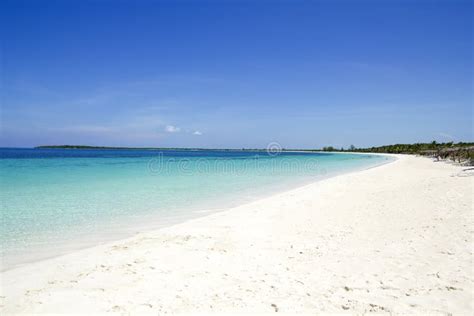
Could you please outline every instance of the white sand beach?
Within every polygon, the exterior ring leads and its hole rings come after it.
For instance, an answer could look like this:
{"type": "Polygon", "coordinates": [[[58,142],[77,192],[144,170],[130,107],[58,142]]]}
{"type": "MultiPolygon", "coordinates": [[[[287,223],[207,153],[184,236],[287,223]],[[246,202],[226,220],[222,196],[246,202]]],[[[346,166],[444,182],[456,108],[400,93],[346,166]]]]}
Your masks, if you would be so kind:
{"type": "Polygon", "coordinates": [[[468,176],[462,167],[413,156],[399,156],[395,162],[371,169],[338,176],[254,202],[167,228],[139,234],[134,237],[79,251],[63,256],[26,265],[1,273],[0,314],[63,313],[94,313],[115,312],[120,314],[207,313],[219,312],[234,313],[314,313],[318,312],[337,313],[389,312],[396,313],[473,314],[473,200],[474,176],[468,176]]]}

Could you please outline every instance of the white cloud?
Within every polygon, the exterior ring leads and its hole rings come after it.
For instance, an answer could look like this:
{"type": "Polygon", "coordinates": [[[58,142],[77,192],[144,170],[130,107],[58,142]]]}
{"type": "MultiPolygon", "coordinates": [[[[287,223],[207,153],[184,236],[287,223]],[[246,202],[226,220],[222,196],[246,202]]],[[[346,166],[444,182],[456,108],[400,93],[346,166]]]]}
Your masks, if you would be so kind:
{"type": "Polygon", "coordinates": [[[201,132],[197,130],[198,131],[193,132],[193,135],[198,135],[198,136],[202,135],[202,132],[201,132]]]}
{"type": "Polygon", "coordinates": [[[169,133],[176,133],[180,131],[181,129],[178,127],[172,125],[168,125],[165,127],[165,131],[169,133]]]}
{"type": "Polygon", "coordinates": [[[437,134],[446,140],[453,141],[455,140],[455,137],[449,134],[443,132],[440,132],[437,134]]]}

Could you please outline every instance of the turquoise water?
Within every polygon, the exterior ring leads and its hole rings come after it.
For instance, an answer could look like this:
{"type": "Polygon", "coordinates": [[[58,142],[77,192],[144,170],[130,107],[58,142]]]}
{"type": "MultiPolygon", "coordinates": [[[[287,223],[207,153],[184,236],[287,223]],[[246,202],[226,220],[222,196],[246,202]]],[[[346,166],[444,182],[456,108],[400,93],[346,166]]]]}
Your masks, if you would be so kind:
{"type": "Polygon", "coordinates": [[[74,249],[93,245],[110,240],[129,236],[135,232],[164,226],[256,199],[263,196],[341,173],[372,167],[387,162],[389,158],[374,155],[295,153],[284,152],[277,155],[270,155],[264,152],[218,151],[172,151],[134,150],[78,150],[0,149],[1,201],[1,246],[2,268],[6,269],[15,265],[65,253],[74,249]]]}

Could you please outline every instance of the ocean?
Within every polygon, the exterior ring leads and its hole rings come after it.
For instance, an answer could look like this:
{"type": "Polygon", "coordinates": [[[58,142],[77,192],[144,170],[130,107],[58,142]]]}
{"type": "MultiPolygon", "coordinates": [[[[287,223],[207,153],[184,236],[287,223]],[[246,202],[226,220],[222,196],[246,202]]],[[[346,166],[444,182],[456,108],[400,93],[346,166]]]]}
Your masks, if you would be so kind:
{"type": "Polygon", "coordinates": [[[344,173],[373,167],[391,161],[388,157],[366,154],[289,152],[193,150],[122,150],[56,149],[30,149],[0,148],[1,256],[3,270],[25,263],[59,255],[78,249],[129,236],[141,231],[167,226],[234,206],[322,179],[344,173]]]}

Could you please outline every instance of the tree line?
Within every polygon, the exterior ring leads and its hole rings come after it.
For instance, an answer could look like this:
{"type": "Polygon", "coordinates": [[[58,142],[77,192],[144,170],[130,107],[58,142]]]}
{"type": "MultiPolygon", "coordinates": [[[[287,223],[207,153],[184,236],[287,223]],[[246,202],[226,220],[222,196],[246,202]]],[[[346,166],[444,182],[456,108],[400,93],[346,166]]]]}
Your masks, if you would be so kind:
{"type": "Polygon", "coordinates": [[[339,149],[332,146],[327,146],[322,148],[322,151],[337,152],[354,152],[381,153],[404,154],[414,154],[428,156],[440,159],[450,159],[457,162],[472,165],[474,164],[474,142],[460,142],[456,143],[452,142],[444,142],[440,143],[433,141],[429,143],[397,144],[380,146],[376,146],[364,148],[357,148],[353,145],[346,149],[342,148],[339,149]]]}

